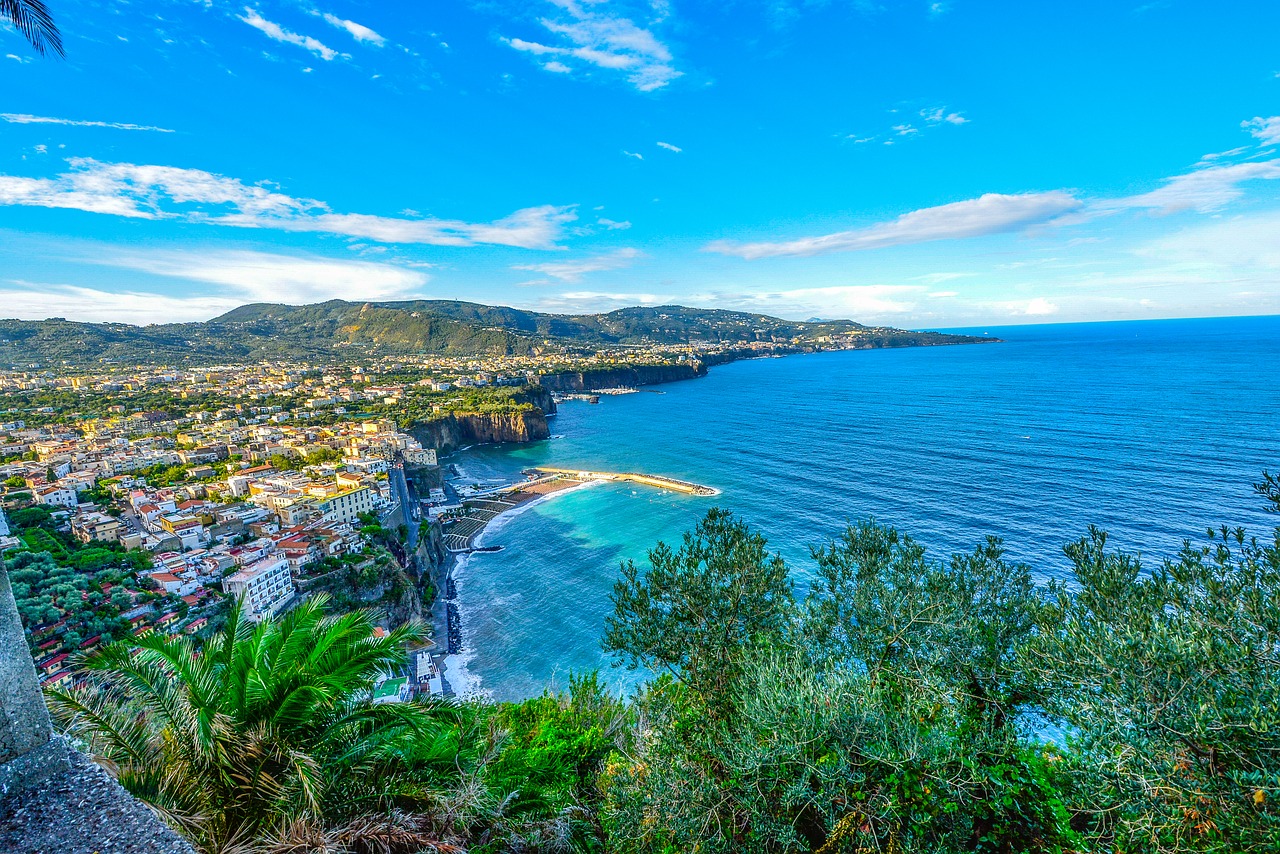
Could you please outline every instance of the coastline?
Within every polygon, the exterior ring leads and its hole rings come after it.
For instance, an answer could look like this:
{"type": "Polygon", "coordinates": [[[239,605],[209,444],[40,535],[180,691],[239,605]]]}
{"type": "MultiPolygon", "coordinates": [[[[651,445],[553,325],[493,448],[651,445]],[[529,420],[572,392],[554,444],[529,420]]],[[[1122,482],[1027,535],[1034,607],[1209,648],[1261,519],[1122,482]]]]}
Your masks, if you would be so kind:
{"type": "MultiPolygon", "coordinates": [[[[453,597],[444,599],[446,614],[452,609],[456,614],[459,633],[465,621],[466,611],[458,585],[472,559],[481,552],[474,550],[483,545],[488,536],[503,528],[513,519],[536,506],[555,497],[598,485],[604,481],[589,480],[575,483],[569,486],[540,494],[496,514],[471,535],[471,548],[465,551],[448,551],[442,580],[445,593],[453,592],[453,597]]],[[[470,671],[468,666],[475,656],[475,649],[461,642],[456,652],[447,652],[443,658],[442,669],[445,684],[458,700],[486,699],[489,695],[481,685],[481,676],[470,671]]],[[[446,643],[450,625],[447,615],[445,625],[446,643]]],[[[460,634],[460,642],[465,637],[460,634]]]]}

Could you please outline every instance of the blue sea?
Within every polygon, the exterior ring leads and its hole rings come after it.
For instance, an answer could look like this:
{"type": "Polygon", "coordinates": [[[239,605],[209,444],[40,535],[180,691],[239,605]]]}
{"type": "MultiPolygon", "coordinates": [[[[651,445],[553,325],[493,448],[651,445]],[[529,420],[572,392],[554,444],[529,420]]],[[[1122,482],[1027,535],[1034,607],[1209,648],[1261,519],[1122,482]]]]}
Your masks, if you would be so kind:
{"type": "Polygon", "coordinates": [[[533,444],[477,447],[449,457],[468,481],[509,480],[531,465],[663,474],[716,487],[723,493],[713,498],[688,497],[631,484],[598,484],[558,495],[498,520],[480,540],[505,550],[463,558],[457,574],[466,651],[450,670],[455,686],[505,701],[567,685],[568,673],[596,669],[624,690],[638,677],[610,666],[598,643],[620,561],[641,560],[659,539],[674,543],[713,505],[729,508],[763,532],[792,568],[801,591],[812,568],[809,546],[827,542],[849,522],[870,516],[909,532],[939,558],[973,547],[987,534],[1002,536],[1011,555],[1030,564],[1042,578],[1062,577],[1068,568],[1062,545],[1083,536],[1091,523],[1108,531],[1114,547],[1138,552],[1152,566],[1212,525],[1230,523],[1266,535],[1280,520],[1267,514],[1251,488],[1263,469],[1280,470],[1280,317],[1023,326],[965,331],[1004,339],[1002,344],[843,352],[744,361],[713,368],[707,377],[602,400],[599,405],[565,402],[551,423],[553,439],[533,444]]]}

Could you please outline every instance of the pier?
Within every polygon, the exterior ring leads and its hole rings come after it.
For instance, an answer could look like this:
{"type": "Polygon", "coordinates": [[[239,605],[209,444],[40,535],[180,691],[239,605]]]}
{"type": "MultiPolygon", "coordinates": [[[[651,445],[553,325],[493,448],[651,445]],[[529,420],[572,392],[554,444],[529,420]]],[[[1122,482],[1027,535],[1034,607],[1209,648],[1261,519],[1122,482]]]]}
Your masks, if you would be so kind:
{"type": "Polygon", "coordinates": [[[690,495],[705,496],[717,495],[721,492],[714,488],[663,476],[629,472],[620,473],[614,472],[604,472],[559,468],[538,467],[530,470],[541,475],[552,475],[566,477],[581,481],[627,481],[690,495]]]}

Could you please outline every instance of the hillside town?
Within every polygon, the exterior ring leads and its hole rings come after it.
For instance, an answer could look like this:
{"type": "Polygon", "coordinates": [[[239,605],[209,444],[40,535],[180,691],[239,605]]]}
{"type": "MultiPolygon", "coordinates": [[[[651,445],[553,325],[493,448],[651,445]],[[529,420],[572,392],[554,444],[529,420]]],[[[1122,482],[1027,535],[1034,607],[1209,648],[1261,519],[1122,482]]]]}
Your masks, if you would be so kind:
{"type": "MultiPolygon", "coordinates": [[[[220,630],[234,601],[250,621],[278,617],[311,595],[328,594],[337,610],[375,606],[396,612],[385,624],[428,618],[441,579],[419,571],[414,553],[423,532],[439,541],[441,554],[467,549],[495,509],[467,505],[468,487],[451,488],[438,465],[436,444],[413,436],[414,427],[452,416],[497,418],[555,407],[554,401],[634,390],[594,385],[583,395],[583,375],[622,385],[627,371],[649,371],[649,383],[700,376],[709,362],[784,352],[789,342],[757,342],[634,345],[573,350],[560,345],[532,355],[386,356],[346,365],[273,361],[201,367],[29,362],[0,372],[0,507],[8,516],[0,546],[6,553],[20,613],[45,686],[73,681],[72,658],[121,639],[159,632],[204,638],[220,630]],[[410,488],[406,467],[418,481],[410,488]]],[[[401,677],[407,693],[439,683],[438,661],[412,656],[401,677]]],[[[434,624],[446,653],[460,646],[453,605],[434,624]]],[[[518,494],[510,506],[537,495],[537,490],[518,494]]]]}
{"type": "MultiPolygon", "coordinates": [[[[469,545],[485,513],[462,505],[468,490],[448,487],[433,448],[411,435],[412,426],[453,413],[499,413],[529,409],[525,391],[563,372],[613,371],[639,366],[700,366],[704,348],[656,346],[566,352],[561,348],[534,356],[389,357],[340,366],[268,361],[197,368],[99,363],[93,367],[31,363],[0,372],[0,513],[7,514],[0,540],[32,652],[44,686],[64,686],[75,681],[74,659],[113,641],[159,633],[207,638],[223,627],[233,601],[249,621],[278,617],[312,595],[328,594],[338,610],[365,607],[391,609],[385,630],[412,617],[431,625],[437,579],[419,569],[412,551],[434,523],[443,553],[469,545]]],[[[402,672],[391,673],[379,701],[403,700],[421,691],[446,692],[433,642],[410,652],[402,672]]],[[[457,648],[456,609],[437,620],[442,653],[457,648]]]]}
{"type": "Polygon", "coordinates": [[[436,467],[436,453],[383,419],[363,419],[322,426],[287,424],[291,412],[225,412],[103,419],[70,428],[28,427],[21,419],[1,424],[4,460],[0,467],[6,521],[3,539],[20,608],[45,685],[70,682],[70,657],[129,634],[136,637],[156,632],[200,634],[224,617],[230,599],[240,600],[244,616],[254,621],[280,614],[296,603],[313,575],[370,558],[383,527],[407,519],[412,525],[416,511],[403,511],[388,471],[394,466],[436,467]],[[62,565],[49,572],[22,572],[38,558],[62,565]]]}

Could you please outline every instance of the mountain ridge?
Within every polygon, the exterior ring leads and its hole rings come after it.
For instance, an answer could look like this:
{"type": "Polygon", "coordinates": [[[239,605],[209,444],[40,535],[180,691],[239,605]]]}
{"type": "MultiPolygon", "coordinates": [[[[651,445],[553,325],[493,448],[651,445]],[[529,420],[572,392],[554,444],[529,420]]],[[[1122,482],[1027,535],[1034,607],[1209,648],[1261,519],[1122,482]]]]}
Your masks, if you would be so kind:
{"type": "Polygon", "coordinates": [[[54,318],[38,321],[0,319],[0,363],[11,365],[51,362],[75,364],[134,362],[141,364],[198,363],[307,359],[330,362],[394,355],[524,355],[558,349],[568,352],[606,348],[685,346],[719,347],[765,343],[781,346],[815,347],[838,340],[868,347],[969,343],[990,339],[864,325],[851,320],[791,321],[763,314],[681,306],[629,307],[596,314],[556,314],[453,300],[366,301],[332,300],[315,304],[249,303],[206,321],[139,326],[117,322],[90,323],[54,318]]]}

